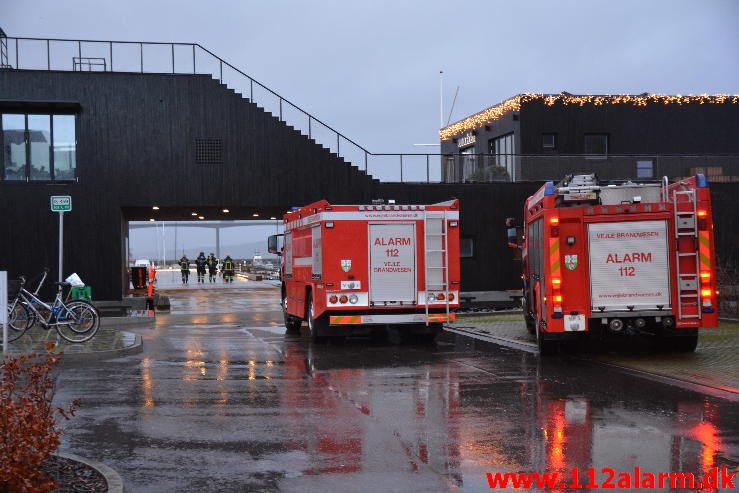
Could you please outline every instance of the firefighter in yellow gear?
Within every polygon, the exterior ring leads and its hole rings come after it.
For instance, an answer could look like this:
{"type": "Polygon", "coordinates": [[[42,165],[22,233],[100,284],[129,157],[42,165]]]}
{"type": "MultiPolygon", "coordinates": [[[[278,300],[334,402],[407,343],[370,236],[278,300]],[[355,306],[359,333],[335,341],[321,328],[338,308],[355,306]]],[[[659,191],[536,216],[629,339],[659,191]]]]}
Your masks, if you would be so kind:
{"type": "Polygon", "coordinates": [[[222,270],[224,282],[228,283],[232,283],[234,278],[235,270],[234,262],[228,254],[224,260],[222,270]]]}
{"type": "Polygon", "coordinates": [[[189,260],[186,255],[183,254],[182,258],[178,262],[181,268],[181,272],[182,284],[184,285],[188,284],[190,270],[189,272],[189,260]]]}

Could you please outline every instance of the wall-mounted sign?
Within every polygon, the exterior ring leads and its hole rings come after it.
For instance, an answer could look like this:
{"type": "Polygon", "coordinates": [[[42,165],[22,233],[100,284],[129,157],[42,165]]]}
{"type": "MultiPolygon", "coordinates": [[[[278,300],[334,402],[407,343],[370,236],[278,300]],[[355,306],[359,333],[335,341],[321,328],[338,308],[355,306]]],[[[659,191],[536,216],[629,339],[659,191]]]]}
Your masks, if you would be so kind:
{"type": "Polygon", "coordinates": [[[468,132],[463,136],[459,138],[457,142],[458,146],[458,148],[461,148],[469,146],[475,144],[476,140],[476,136],[472,132],[468,132]]]}

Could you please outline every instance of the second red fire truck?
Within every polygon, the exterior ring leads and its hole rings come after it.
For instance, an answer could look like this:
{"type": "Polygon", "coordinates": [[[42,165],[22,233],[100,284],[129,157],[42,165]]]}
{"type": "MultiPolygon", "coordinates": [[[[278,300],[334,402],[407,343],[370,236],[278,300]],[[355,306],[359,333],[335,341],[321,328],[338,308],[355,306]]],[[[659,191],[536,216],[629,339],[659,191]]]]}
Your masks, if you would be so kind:
{"type": "Polygon", "coordinates": [[[593,174],[568,176],[558,184],[548,182],[525,202],[522,235],[518,233],[513,220],[508,220],[509,244],[522,249],[524,289],[523,307],[527,326],[536,335],[541,354],[556,352],[560,341],[585,338],[601,343],[615,336],[645,333],[654,336],[667,349],[689,352],[696,348],[699,327],[716,327],[718,322],[712,213],[707,179],[701,174],[669,184],[666,178],[660,183],[637,184],[629,182],[616,184],[600,183],[593,174]]]}
{"type": "Polygon", "coordinates": [[[460,275],[459,256],[459,203],[457,199],[430,205],[401,205],[379,201],[364,205],[333,205],[323,200],[292,211],[284,216],[284,248],[279,252],[277,243],[279,235],[270,236],[268,249],[271,253],[281,253],[282,303],[287,330],[297,330],[305,320],[312,338],[316,339],[326,336],[343,336],[378,328],[391,328],[400,332],[401,337],[407,334],[424,334],[431,339],[440,332],[443,323],[455,319],[452,311],[459,306],[460,275]]]}

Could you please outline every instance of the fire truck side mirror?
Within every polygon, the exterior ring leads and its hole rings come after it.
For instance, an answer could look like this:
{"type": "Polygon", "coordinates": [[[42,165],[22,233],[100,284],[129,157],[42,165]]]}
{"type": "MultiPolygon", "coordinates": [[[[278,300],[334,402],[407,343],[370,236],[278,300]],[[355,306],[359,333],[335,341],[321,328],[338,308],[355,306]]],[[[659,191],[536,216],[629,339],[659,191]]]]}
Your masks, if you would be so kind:
{"type": "Polygon", "coordinates": [[[284,236],[282,233],[277,235],[272,235],[268,237],[268,242],[267,249],[269,253],[274,254],[281,256],[282,254],[282,239],[284,236]]]}

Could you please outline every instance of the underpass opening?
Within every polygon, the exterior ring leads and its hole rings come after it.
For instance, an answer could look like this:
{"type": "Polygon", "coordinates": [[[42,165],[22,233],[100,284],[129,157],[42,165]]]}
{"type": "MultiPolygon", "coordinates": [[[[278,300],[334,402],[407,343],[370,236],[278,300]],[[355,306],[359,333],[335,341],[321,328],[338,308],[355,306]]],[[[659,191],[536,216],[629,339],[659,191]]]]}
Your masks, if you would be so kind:
{"type": "MultiPolygon", "coordinates": [[[[134,271],[134,267],[153,265],[158,271],[157,278],[165,274],[166,269],[179,279],[180,259],[186,255],[191,268],[195,273],[195,260],[201,252],[207,257],[215,256],[219,276],[223,271],[223,261],[228,255],[233,262],[236,273],[257,273],[260,280],[277,277],[278,256],[267,253],[267,236],[282,233],[283,227],[282,219],[284,208],[240,209],[225,207],[175,207],[152,206],[148,208],[132,208],[123,210],[121,268],[123,272],[122,296],[139,293],[142,287],[139,278],[141,270],[134,271]]],[[[196,280],[194,273],[191,280],[196,280]]]]}

